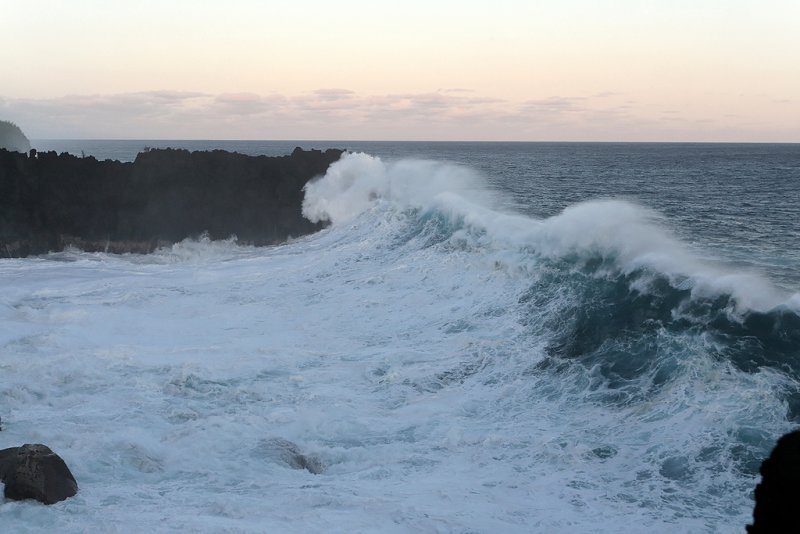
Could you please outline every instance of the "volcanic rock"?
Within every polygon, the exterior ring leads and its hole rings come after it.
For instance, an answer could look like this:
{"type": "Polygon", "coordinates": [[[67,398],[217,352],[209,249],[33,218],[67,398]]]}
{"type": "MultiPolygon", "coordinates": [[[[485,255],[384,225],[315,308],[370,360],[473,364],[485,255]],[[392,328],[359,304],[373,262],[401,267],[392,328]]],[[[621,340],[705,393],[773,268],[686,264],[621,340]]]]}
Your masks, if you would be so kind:
{"type": "Polygon", "coordinates": [[[754,523],[746,527],[746,531],[751,534],[794,533],[800,532],[800,513],[797,508],[800,501],[800,429],[781,437],[768,458],[761,463],[760,472],[763,480],[755,488],[755,505],[753,513],[754,523]]]}
{"type": "Polygon", "coordinates": [[[167,149],[142,151],[133,162],[105,161],[52,152],[23,154],[0,149],[0,257],[20,257],[62,250],[68,246],[76,246],[87,252],[142,253],[188,238],[206,235],[211,239],[226,239],[235,235],[241,244],[270,245],[320,230],[323,225],[313,223],[302,216],[303,187],[310,180],[325,173],[329,165],[341,156],[342,150],[303,150],[297,147],[291,155],[278,157],[250,156],[218,150],[207,152],[167,149]]]}
{"type": "Polygon", "coordinates": [[[52,504],[63,500],[76,494],[78,487],[76,480],[63,460],[48,447],[41,444],[23,444],[25,445],[0,450],[0,479],[5,485],[4,494],[6,498],[14,500],[34,499],[46,504],[52,504]]]}

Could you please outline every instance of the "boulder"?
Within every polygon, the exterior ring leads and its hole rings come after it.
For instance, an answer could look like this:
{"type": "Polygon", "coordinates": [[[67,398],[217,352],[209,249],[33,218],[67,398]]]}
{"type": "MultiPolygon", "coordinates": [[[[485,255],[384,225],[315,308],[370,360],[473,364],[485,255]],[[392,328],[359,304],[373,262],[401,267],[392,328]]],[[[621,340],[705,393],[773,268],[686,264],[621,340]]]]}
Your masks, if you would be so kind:
{"type": "Polygon", "coordinates": [[[753,524],[746,527],[746,531],[750,534],[789,533],[800,532],[800,513],[797,508],[800,498],[800,429],[781,437],[768,458],[764,460],[760,468],[762,479],[755,489],[755,505],[753,513],[753,524]]]}
{"type": "Polygon", "coordinates": [[[41,444],[23,444],[25,445],[0,450],[0,479],[5,485],[4,494],[6,498],[15,500],[34,499],[46,504],[52,504],[63,500],[76,494],[78,487],[76,480],[63,460],[48,447],[41,444]]]}

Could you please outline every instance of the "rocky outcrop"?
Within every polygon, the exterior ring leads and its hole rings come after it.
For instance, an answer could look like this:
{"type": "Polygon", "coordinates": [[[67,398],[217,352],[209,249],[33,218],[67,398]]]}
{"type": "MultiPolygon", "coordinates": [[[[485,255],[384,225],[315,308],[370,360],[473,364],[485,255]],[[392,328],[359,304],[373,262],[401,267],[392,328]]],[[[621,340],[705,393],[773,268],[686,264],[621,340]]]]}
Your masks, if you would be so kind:
{"type": "Polygon", "coordinates": [[[19,447],[14,447],[0,450],[0,480],[5,484],[4,493],[6,498],[15,500],[34,499],[45,504],[52,504],[63,500],[76,494],[78,489],[77,482],[62,458],[46,446],[39,444],[26,444],[19,447]]]}
{"type": "Polygon", "coordinates": [[[746,531],[750,534],[764,534],[800,532],[800,513],[797,508],[800,497],[800,429],[781,437],[770,455],[762,464],[760,468],[762,479],[755,489],[755,505],[753,513],[753,524],[747,526],[746,531]]]}
{"type": "Polygon", "coordinates": [[[6,121],[0,121],[0,148],[9,150],[10,151],[16,151],[25,153],[29,151],[31,147],[29,140],[22,131],[16,124],[6,121]]]}
{"type": "Polygon", "coordinates": [[[326,172],[329,165],[341,156],[341,150],[298,150],[283,157],[251,156],[223,151],[197,152],[169,149],[144,151],[131,163],[47,152],[28,155],[0,150],[0,257],[20,257],[60,250],[72,245],[87,251],[130,252],[145,253],[164,245],[206,233],[211,239],[226,239],[235,234],[240,243],[258,245],[273,244],[323,228],[302,217],[303,186],[311,179],[326,172]]]}

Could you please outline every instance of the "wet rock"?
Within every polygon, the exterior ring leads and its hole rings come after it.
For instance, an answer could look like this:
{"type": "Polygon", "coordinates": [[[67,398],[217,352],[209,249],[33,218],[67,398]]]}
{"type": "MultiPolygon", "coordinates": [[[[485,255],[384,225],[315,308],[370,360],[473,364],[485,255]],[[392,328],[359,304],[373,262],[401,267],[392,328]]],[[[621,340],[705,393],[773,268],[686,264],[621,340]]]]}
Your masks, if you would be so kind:
{"type": "Polygon", "coordinates": [[[45,445],[39,444],[23,444],[25,445],[0,450],[0,479],[5,485],[4,494],[6,498],[14,500],[34,499],[45,504],[52,504],[63,500],[76,494],[78,489],[77,482],[62,458],[45,445]]]}
{"type": "Polygon", "coordinates": [[[303,454],[299,447],[293,442],[280,438],[270,438],[262,442],[259,447],[259,453],[277,462],[285,464],[294,469],[305,469],[314,474],[319,474],[323,472],[324,468],[323,462],[315,456],[303,454]]]}
{"type": "Polygon", "coordinates": [[[800,497],[800,430],[786,434],[781,437],[770,455],[761,465],[760,470],[763,479],[755,488],[755,505],[753,513],[753,524],[746,527],[748,534],[795,533],[800,531],[800,513],[797,508],[800,497]]]}

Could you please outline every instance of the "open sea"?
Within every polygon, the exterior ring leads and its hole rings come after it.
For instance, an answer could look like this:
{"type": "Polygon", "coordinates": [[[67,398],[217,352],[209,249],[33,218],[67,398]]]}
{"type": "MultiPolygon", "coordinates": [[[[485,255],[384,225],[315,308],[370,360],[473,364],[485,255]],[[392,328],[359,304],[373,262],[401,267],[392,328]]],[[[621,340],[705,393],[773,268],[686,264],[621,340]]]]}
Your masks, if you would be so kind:
{"type": "Polygon", "coordinates": [[[33,141],[34,148],[131,161],[145,147],[231,150],[249,154],[284,155],[295,147],[352,150],[307,188],[302,212],[310,219],[331,221],[328,229],[273,247],[257,248],[199,237],[147,255],[117,255],[70,250],[38,257],[0,260],[0,448],[43,442],[66,460],[81,487],[76,496],[54,505],[0,500],[0,529],[9,532],[96,532],[673,533],[743,532],[751,517],[758,467],[781,434],[797,428],[800,417],[800,144],[685,144],[141,141],[33,141]],[[292,464],[275,444],[290,441],[319,467],[316,474],[292,464]]]}

